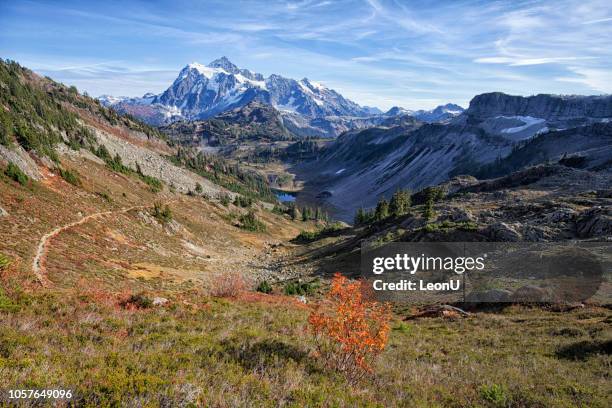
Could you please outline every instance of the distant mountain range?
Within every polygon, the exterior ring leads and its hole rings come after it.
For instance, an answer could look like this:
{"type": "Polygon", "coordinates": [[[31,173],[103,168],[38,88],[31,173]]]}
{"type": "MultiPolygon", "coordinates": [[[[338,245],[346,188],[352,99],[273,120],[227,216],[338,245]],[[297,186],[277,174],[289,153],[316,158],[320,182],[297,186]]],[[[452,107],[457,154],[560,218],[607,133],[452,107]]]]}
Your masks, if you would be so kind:
{"type": "Polygon", "coordinates": [[[395,106],[383,114],[384,116],[391,117],[408,115],[424,122],[441,122],[452,118],[464,112],[464,109],[459,105],[448,103],[448,104],[439,106],[432,110],[418,110],[414,111],[395,106]]]}
{"type": "Polygon", "coordinates": [[[185,66],[171,86],[160,95],[146,94],[140,98],[117,97],[105,95],[98,98],[104,106],[111,106],[121,113],[129,113],[153,125],[164,125],[181,120],[199,120],[211,118],[223,112],[234,110],[255,101],[271,105],[280,112],[286,127],[297,135],[312,136],[335,136],[347,130],[380,125],[391,116],[411,115],[421,120],[430,122],[448,119],[464,111],[461,107],[451,104],[438,107],[431,111],[410,111],[400,108],[394,108],[384,114],[376,107],[361,106],[343,96],[337,92],[307,78],[296,80],[273,74],[266,78],[262,75],[246,69],[240,69],[224,56],[206,65],[195,63],[185,66]]]}
{"type": "MultiPolygon", "coordinates": [[[[567,162],[584,169],[603,169],[612,167],[612,96],[573,96],[539,95],[529,97],[513,96],[495,92],[479,95],[473,98],[468,109],[442,123],[424,123],[420,121],[407,121],[385,128],[377,127],[346,132],[327,147],[316,162],[302,163],[295,166],[294,171],[306,184],[305,195],[325,198],[319,202],[325,205],[337,216],[348,221],[359,207],[373,207],[380,196],[390,197],[397,188],[408,188],[414,191],[443,182],[456,175],[469,174],[482,178],[502,176],[526,166],[570,158],[567,162]]],[[[401,108],[393,108],[394,112],[387,113],[394,118],[399,118],[401,108]]],[[[404,115],[413,114],[403,110],[404,115]]]]}

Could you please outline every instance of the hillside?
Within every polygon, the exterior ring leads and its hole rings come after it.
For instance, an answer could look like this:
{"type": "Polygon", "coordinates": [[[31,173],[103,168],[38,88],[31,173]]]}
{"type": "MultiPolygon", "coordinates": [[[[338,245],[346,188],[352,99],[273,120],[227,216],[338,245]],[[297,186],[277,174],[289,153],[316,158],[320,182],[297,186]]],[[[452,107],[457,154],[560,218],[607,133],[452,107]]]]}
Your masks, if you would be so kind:
{"type": "Polygon", "coordinates": [[[483,178],[506,175],[525,166],[560,160],[564,155],[581,157],[583,168],[608,168],[612,155],[612,127],[608,126],[612,115],[611,96],[558,97],[553,95],[541,95],[534,97],[523,97],[494,93],[475,96],[466,111],[444,123],[424,123],[413,120],[398,126],[349,131],[327,146],[316,161],[295,165],[291,170],[304,185],[302,200],[323,206],[340,219],[350,221],[359,207],[372,208],[381,196],[389,198],[397,189],[406,188],[415,191],[446,181],[456,175],[469,174],[483,178]]]}
{"type": "Polygon", "coordinates": [[[102,287],[180,287],[204,284],[211,272],[244,271],[247,263],[255,276],[266,273],[266,248],[277,239],[288,239],[298,233],[300,227],[268,210],[272,205],[257,200],[274,198],[263,178],[214,157],[208,157],[167,143],[164,136],[156,130],[129,117],[121,116],[74,90],[39,76],[11,62],[1,62],[0,66],[2,93],[1,114],[3,143],[0,147],[0,221],[2,233],[0,252],[10,257],[19,270],[33,281],[38,280],[53,287],[69,287],[83,279],[99,282],[102,287]],[[266,232],[250,232],[245,216],[251,210],[266,228],[266,232]],[[240,193],[251,208],[231,204],[240,193]]]}

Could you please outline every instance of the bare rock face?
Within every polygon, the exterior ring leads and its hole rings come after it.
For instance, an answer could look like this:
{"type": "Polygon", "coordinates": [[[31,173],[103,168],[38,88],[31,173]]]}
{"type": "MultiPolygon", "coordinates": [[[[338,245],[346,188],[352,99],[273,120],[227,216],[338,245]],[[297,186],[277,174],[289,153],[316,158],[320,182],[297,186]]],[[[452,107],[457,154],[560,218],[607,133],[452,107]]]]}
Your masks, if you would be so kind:
{"type": "Polygon", "coordinates": [[[472,176],[466,175],[461,175],[452,178],[447,182],[441,184],[440,186],[446,191],[449,196],[460,190],[464,188],[469,187],[475,185],[479,183],[478,179],[472,176]]]}
{"type": "Polygon", "coordinates": [[[554,238],[554,234],[553,230],[549,227],[545,226],[527,226],[522,230],[523,236],[525,241],[539,242],[544,241],[549,241],[554,238]]]}
{"type": "Polygon", "coordinates": [[[581,238],[587,238],[612,235],[612,212],[609,208],[596,207],[587,210],[579,214],[576,223],[576,229],[577,235],[581,238]]]}
{"type": "Polygon", "coordinates": [[[612,96],[566,96],[543,94],[527,97],[509,95],[499,92],[494,92],[478,95],[472,99],[468,110],[468,114],[482,118],[507,115],[506,116],[522,115],[548,119],[565,119],[581,117],[603,118],[612,116],[612,96]]]}
{"type": "Polygon", "coordinates": [[[10,148],[0,145],[0,163],[5,161],[14,163],[16,165],[29,177],[35,180],[39,180],[42,177],[37,164],[24,149],[20,146],[10,148]]]}
{"type": "Polygon", "coordinates": [[[487,235],[492,241],[511,242],[516,242],[522,240],[521,234],[512,226],[506,223],[502,222],[498,222],[489,226],[485,231],[487,235]]]}

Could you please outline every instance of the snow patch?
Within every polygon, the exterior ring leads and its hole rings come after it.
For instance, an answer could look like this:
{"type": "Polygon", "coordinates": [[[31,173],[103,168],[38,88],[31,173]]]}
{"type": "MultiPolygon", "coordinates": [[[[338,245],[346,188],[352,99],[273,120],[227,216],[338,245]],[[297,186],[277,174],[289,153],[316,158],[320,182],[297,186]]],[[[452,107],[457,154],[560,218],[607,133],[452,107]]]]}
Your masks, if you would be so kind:
{"type": "Polygon", "coordinates": [[[520,121],[524,123],[523,125],[515,127],[503,129],[500,133],[516,133],[524,130],[532,126],[545,122],[545,119],[537,118],[529,116],[498,116],[497,118],[511,119],[515,119],[520,121]]]}

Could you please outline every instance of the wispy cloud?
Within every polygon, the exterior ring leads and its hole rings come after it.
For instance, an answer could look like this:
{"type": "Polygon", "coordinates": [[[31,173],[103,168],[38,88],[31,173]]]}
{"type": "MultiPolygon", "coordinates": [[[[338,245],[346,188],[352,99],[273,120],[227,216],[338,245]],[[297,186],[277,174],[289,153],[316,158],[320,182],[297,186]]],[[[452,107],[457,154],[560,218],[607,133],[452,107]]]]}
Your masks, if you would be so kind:
{"type": "Polygon", "coordinates": [[[612,52],[612,3],[608,0],[518,0],[511,2],[476,0],[422,2],[403,0],[260,0],[229,2],[221,0],[183,0],[178,7],[173,1],[109,0],[105,3],[65,0],[61,3],[28,0],[19,2],[0,2],[0,55],[18,60],[44,73],[94,94],[141,95],[148,91],[158,92],[168,86],[182,66],[195,60],[204,63],[225,54],[238,65],[266,74],[276,73],[296,78],[307,77],[320,81],[362,104],[378,105],[383,109],[397,104],[410,108],[428,108],[440,102],[457,102],[464,105],[476,93],[497,90],[515,94],[552,93],[590,93],[611,92],[612,52]]]}

